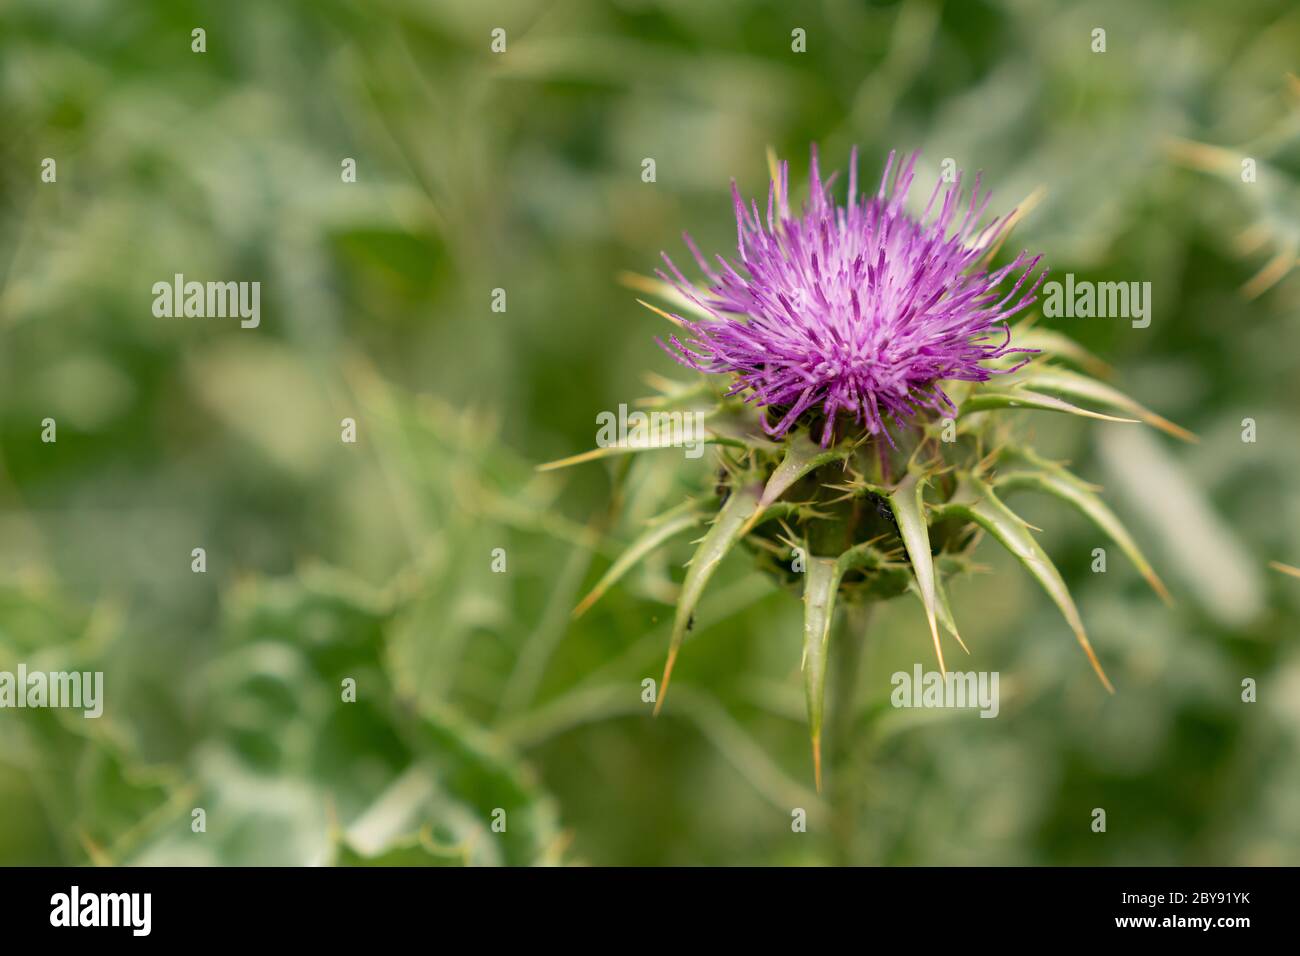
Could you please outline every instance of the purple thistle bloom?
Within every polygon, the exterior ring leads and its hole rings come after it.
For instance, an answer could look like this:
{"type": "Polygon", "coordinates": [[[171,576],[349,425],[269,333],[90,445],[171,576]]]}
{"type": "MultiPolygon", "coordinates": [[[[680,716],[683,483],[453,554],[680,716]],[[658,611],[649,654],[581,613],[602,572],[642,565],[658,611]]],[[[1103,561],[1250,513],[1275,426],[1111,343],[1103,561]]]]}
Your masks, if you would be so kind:
{"type": "Polygon", "coordinates": [[[679,362],[701,372],[737,375],[728,395],[747,392],[746,400],[777,409],[780,421],[763,425],[776,438],[788,432],[805,412],[819,407],[825,418],[820,444],[828,445],[841,412],[874,435],[882,432],[892,445],[886,418],[900,426],[923,409],[955,415],[954,405],[938,384],[943,380],[985,381],[1005,369],[989,369],[980,363],[1027,350],[1011,348],[1007,320],[1033,303],[1047,270],[1027,289],[1023,288],[1041,259],[1023,252],[1012,262],[990,273],[977,265],[1008,226],[1010,214],[974,232],[988,206],[989,194],[980,197],[978,175],[968,205],[962,203],[961,176],[945,190],[938,214],[930,218],[943,183],[938,182],[919,220],[902,211],[919,152],[900,166],[889,186],[896,155],[892,151],[876,195],[857,197],[857,149],[851,151],[847,206],[837,206],[827,196],[835,177],[823,184],[814,145],[810,173],[810,199],[799,218],[792,217],[788,201],[788,164],[783,162],[769,190],[765,221],[755,201],[747,209],[733,180],[732,190],[737,222],[739,268],[719,255],[713,269],[687,234],[683,239],[710,284],[705,294],[690,283],[664,253],[671,275],[657,273],[716,320],[696,322],[674,316],[693,337],[659,342],[679,362]],[[1005,295],[999,287],[1015,271],[1021,274],[1005,295]]]}

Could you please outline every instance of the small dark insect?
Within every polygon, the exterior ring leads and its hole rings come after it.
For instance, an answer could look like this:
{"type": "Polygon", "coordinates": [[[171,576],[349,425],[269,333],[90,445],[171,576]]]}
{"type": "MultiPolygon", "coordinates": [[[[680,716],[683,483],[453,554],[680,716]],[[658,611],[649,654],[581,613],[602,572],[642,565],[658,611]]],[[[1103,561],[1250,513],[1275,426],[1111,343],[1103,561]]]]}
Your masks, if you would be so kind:
{"type": "Polygon", "coordinates": [[[725,502],[729,495],[730,489],[728,482],[728,471],[724,468],[720,468],[718,472],[717,483],[715,489],[715,493],[721,502],[725,502]]]}
{"type": "Polygon", "coordinates": [[[878,515],[885,520],[896,530],[898,530],[898,524],[891,507],[888,502],[884,497],[877,495],[872,495],[872,500],[878,515]]]}

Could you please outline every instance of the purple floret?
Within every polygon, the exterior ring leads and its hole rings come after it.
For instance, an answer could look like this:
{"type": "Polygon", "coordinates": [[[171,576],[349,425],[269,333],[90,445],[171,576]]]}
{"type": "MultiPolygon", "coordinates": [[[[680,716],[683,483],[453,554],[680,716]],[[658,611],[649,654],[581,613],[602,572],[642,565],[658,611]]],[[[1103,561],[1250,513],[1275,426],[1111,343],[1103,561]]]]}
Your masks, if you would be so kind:
{"type": "Polygon", "coordinates": [[[720,255],[712,268],[687,234],[684,240],[708,281],[707,292],[694,287],[664,254],[671,275],[658,273],[715,319],[697,322],[674,316],[692,336],[660,343],[682,364],[702,372],[738,376],[728,394],[745,393],[746,401],[778,409],[779,422],[764,426],[776,438],[785,434],[807,410],[820,408],[825,417],[820,444],[830,443],[840,414],[893,443],[885,419],[900,427],[924,408],[943,415],[957,412],[939,384],[943,380],[983,381],[1014,368],[989,369],[981,363],[1028,350],[1011,348],[1007,320],[1034,303],[1046,269],[1025,289],[1041,257],[1022,252],[1014,261],[990,273],[979,265],[1012,219],[1010,214],[974,232],[990,201],[977,176],[968,204],[962,202],[961,177],[944,189],[941,210],[930,216],[944,183],[938,182],[919,220],[902,211],[919,152],[901,165],[889,186],[896,155],[891,153],[876,195],[857,197],[857,149],[851,153],[847,205],[837,207],[827,195],[835,179],[822,183],[814,145],[810,173],[810,199],[799,218],[792,217],[788,201],[788,165],[782,162],[777,180],[770,184],[765,219],[754,201],[747,209],[733,180],[732,189],[737,221],[739,264],[734,266],[720,255]],[[1007,293],[998,288],[1014,273],[1020,273],[1007,293]]]}

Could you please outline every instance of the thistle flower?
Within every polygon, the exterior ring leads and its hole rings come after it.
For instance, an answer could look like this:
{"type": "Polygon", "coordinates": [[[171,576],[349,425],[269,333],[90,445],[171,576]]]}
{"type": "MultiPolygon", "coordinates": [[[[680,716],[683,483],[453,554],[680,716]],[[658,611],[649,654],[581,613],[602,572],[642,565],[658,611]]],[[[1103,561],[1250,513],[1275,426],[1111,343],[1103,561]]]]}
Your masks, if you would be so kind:
{"type": "Polygon", "coordinates": [[[770,183],[765,222],[755,201],[747,208],[732,181],[740,270],[720,256],[715,270],[687,234],[685,241],[711,286],[700,296],[665,253],[670,275],[658,274],[717,321],[678,320],[694,336],[685,342],[672,335],[670,353],[681,363],[701,372],[736,375],[728,394],[745,393],[747,401],[784,410],[776,424],[763,424],[773,437],[784,436],[808,409],[820,408],[824,420],[819,443],[828,446],[841,411],[871,434],[887,433],[886,418],[900,424],[921,409],[953,414],[957,409],[938,383],[943,380],[982,382],[1018,367],[992,369],[983,363],[1025,350],[1010,348],[1006,321],[1031,306],[1045,269],[1026,291],[1026,283],[1041,258],[1024,253],[992,273],[979,267],[979,260],[1004,232],[1012,216],[996,219],[975,233],[991,198],[980,194],[978,175],[968,203],[963,203],[961,176],[944,191],[940,209],[933,211],[944,181],[937,181],[923,215],[914,219],[904,211],[919,152],[896,168],[892,152],[875,195],[857,196],[857,148],[851,155],[846,206],[835,206],[826,193],[834,181],[822,183],[815,146],[812,151],[809,201],[801,217],[792,218],[788,196],[788,163],[770,183]],[[1008,276],[1019,276],[1006,294],[999,290],[1008,276]]]}
{"type": "MultiPolygon", "coordinates": [[[[695,384],[650,378],[659,395],[642,403],[655,410],[704,413],[708,441],[716,447],[716,469],[697,476],[697,493],[650,522],[574,611],[579,616],[643,558],[677,535],[706,526],[680,586],[656,714],[664,703],[675,661],[703,591],[724,557],[743,543],[763,571],[804,598],[803,669],[815,779],[821,787],[821,734],[828,647],[838,601],[861,605],[911,593],[923,606],[939,669],[945,670],[939,625],[965,650],[948,603],[946,580],[974,569],[970,554],[984,533],[1007,549],[1055,602],[1106,689],[1112,691],[1065,582],[1026,524],[1003,499],[1023,489],[1050,494],[1077,510],[1119,546],[1163,599],[1169,595],[1125,527],[1089,484],[1034,452],[1020,437],[1011,410],[1038,410],[1117,422],[1145,422],[1186,440],[1194,437],[1097,378],[1107,366],[1065,336],[1010,319],[1027,311],[1045,274],[1026,252],[991,272],[987,265],[1015,220],[1014,214],[979,227],[989,201],[977,188],[965,204],[959,182],[935,191],[919,219],[903,212],[916,161],[913,156],[889,182],[893,155],[874,197],[858,198],[853,157],[844,207],[832,204],[813,152],[809,200],[800,219],[790,215],[787,166],[772,162],[766,217],[735,198],[739,262],[710,266],[688,236],[687,244],[710,285],[697,288],[672,264],[657,278],[627,276],[629,286],[666,300],[677,313],[637,300],[681,329],[662,345],[681,363],[705,374],[695,384]]],[[[540,467],[550,469],[613,455],[673,447],[664,437],[655,442],[608,446],[540,467]]]]}

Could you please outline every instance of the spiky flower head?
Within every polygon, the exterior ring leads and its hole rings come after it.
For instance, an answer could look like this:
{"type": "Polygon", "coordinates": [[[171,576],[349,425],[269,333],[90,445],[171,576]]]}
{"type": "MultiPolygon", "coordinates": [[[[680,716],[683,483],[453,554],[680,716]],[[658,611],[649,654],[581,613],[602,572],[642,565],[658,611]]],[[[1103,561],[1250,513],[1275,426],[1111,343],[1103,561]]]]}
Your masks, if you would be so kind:
{"type": "Polygon", "coordinates": [[[904,211],[919,153],[898,164],[892,152],[875,193],[858,195],[856,147],[851,155],[845,205],[836,205],[829,196],[836,176],[823,183],[813,146],[808,200],[797,218],[790,209],[788,163],[770,181],[765,217],[753,199],[747,207],[734,181],[732,191],[737,227],[737,263],[720,256],[712,266],[688,235],[684,239],[709,284],[702,294],[664,254],[669,273],[659,273],[712,320],[677,319],[690,337],[670,336],[668,349],[678,361],[701,372],[736,375],[729,392],[781,413],[763,420],[769,435],[783,437],[809,410],[819,414],[820,445],[829,446],[841,414],[872,435],[889,434],[889,422],[900,426],[923,409],[955,415],[956,408],[940,381],[981,382],[1014,371],[1019,365],[992,368],[988,362],[1027,350],[1011,348],[1008,320],[1032,305],[1046,271],[1029,281],[1041,259],[1026,252],[992,272],[983,266],[1015,212],[981,226],[991,195],[981,194],[979,175],[966,201],[960,173],[950,184],[938,180],[919,218],[904,211]]]}
{"type": "MultiPolygon", "coordinates": [[[[820,742],[829,639],[838,601],[855,607],[909,593],[921,601],[940,670],[945,669],[939,626],[964,650],[946,595],[948,579],[974,569],[971,554],[983,534],[1005,547],[1056,604],[1105,687],[1111,689],[1064,580],[1025,522],[1003,500],[1024,490],[1046,493],[1077,510],[1120,547],[1163,598],[1169,595],[1123,524],[1090,485],[1032,450],[1006,413],[1025,410],[1149,424],[1188,440],[1194,437],[1087,372],[1104,374],[1107,367],[1065,336],[1032,326],[1033,316],[1007,323],[1030,306],[1043,277],[1038,258],[1022,253],[997,270],[988,267],[1016,214],[979,226],[989,203],[976,186],[967,202],[958,180],[944,189],[941,181],[918,219],[902,210],[915,171],[915,155],[895,172],[892,155],[875,195],[858,198],[853,157],[845,206],[832,205],[813,152],[809,201],[796,219],[788,206],[788,166],[773,163],[765,218],[753,201],[746,210],[735,188],[739,262],[709,265],[688,236],[687,243],[709,283],[697,288],[670,262],[659,278],[628,276],[627,283],[691,315],[689,319],[640,301],[683,331],[663,344],[681,363],[706,374],[695,384],[652,378],[659,395],[642,402],[656,414],[701,416],[716,454],[712,470],[694,473],[695,493],[643,527],[575,611],[580,615],[645,556],[678,534],[704,528],[680,586],[656,713],[665,699],[675,660],[712,574],[734,548],[747,547],[766,574],[804,597],[803,664],[815,775],[820,785],[820,742]]],[[[610,445],[541,467],[549,469],[614,455],[675,446],[662,435],[652,440],[610,445]]]]}

